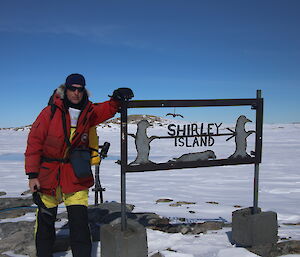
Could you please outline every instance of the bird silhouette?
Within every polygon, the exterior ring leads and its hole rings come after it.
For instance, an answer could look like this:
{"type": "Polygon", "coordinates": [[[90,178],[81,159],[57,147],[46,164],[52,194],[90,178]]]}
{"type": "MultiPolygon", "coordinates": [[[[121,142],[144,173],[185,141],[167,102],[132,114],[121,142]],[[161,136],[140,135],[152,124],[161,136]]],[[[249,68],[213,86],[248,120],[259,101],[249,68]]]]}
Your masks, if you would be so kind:
{"type": "Polygon", "coordinates": [[[172,113],[167,113],[166,116],[173,116],[174,118],[178,116],[179,117],[184,118],[184,116],[180,114],[175,113],[175,109],[174,107],[174,112],[172,113]]]}
{"type": "Polygon", "coordinates": [[[173,116],[174,118],[178,116],[182,118],[184,118],[184,116],[180,114],[172,113],[167,113],[166,116],[173,116]]]}

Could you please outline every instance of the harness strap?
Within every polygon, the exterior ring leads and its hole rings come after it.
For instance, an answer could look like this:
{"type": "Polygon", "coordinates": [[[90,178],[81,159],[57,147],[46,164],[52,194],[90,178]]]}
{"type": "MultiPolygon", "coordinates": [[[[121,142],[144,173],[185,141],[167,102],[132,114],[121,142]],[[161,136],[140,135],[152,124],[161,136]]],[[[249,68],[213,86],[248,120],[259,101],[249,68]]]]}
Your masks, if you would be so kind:
{"type": "Polygon", "coordinates": [[[56,162],[67,163],[71,161],[67,158],[62,159],[58,158],[53,158],[45,157],[43,156],[41,160],[43,161],[41,162],[56,162]]]}

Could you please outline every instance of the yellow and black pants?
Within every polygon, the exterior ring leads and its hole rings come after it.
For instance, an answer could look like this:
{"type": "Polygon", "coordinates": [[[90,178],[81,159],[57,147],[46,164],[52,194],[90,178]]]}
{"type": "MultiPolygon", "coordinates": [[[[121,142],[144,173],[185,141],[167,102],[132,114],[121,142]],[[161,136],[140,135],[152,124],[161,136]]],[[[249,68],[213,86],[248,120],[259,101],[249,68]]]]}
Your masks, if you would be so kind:
{"type": "Polygon", "coordinates": [[[91,241],[90,232],[88,224],[88,214],[87,210],[88,202],[88,189],[70,194],[63,194],[60,188],[57,188],[56,192],[56,196],[52,196],[41,194],[40,195],[43,202],[48,209],[47,210],[53,214],[52,216],[48,214],[38,210],[37,213],[35,235],[35,240],[37,253],[37,257],[52,257],[53,247],[56,238],[55,227],[55,223],[57,212],[58,203],[64,202],[67,209],[70,234],[70,243],[73,257],[91,257],[91,241]]]}

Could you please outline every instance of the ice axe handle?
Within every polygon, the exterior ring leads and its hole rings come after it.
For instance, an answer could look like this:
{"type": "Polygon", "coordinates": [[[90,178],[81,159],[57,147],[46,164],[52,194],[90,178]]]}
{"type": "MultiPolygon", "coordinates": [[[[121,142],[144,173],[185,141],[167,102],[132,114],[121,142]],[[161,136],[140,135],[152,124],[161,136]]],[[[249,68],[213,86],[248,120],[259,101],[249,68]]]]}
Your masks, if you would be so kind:
{"type": "Polygon", "coordinates": [[[100,155],[100,157],[104,159],[105,158],[107,157],[108,149],[109,151],[110,144],[109,142],[105,142],[102,146],[98,146],[101,148],[100,155]]]}

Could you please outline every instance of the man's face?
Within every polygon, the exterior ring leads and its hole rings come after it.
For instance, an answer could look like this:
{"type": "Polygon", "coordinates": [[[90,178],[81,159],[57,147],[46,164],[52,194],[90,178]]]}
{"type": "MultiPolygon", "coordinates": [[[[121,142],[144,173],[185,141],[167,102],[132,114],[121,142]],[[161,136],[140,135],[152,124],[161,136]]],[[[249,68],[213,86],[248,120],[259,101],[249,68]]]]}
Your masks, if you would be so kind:
{"type": "Polygon", "coordinates": [[[67,87],[66,94],[68,99],[71,103],[76,104],[80,103],[83,97],[84,89],[81,85],[75,84],[71,85],[73,86],[67,87]]]}

